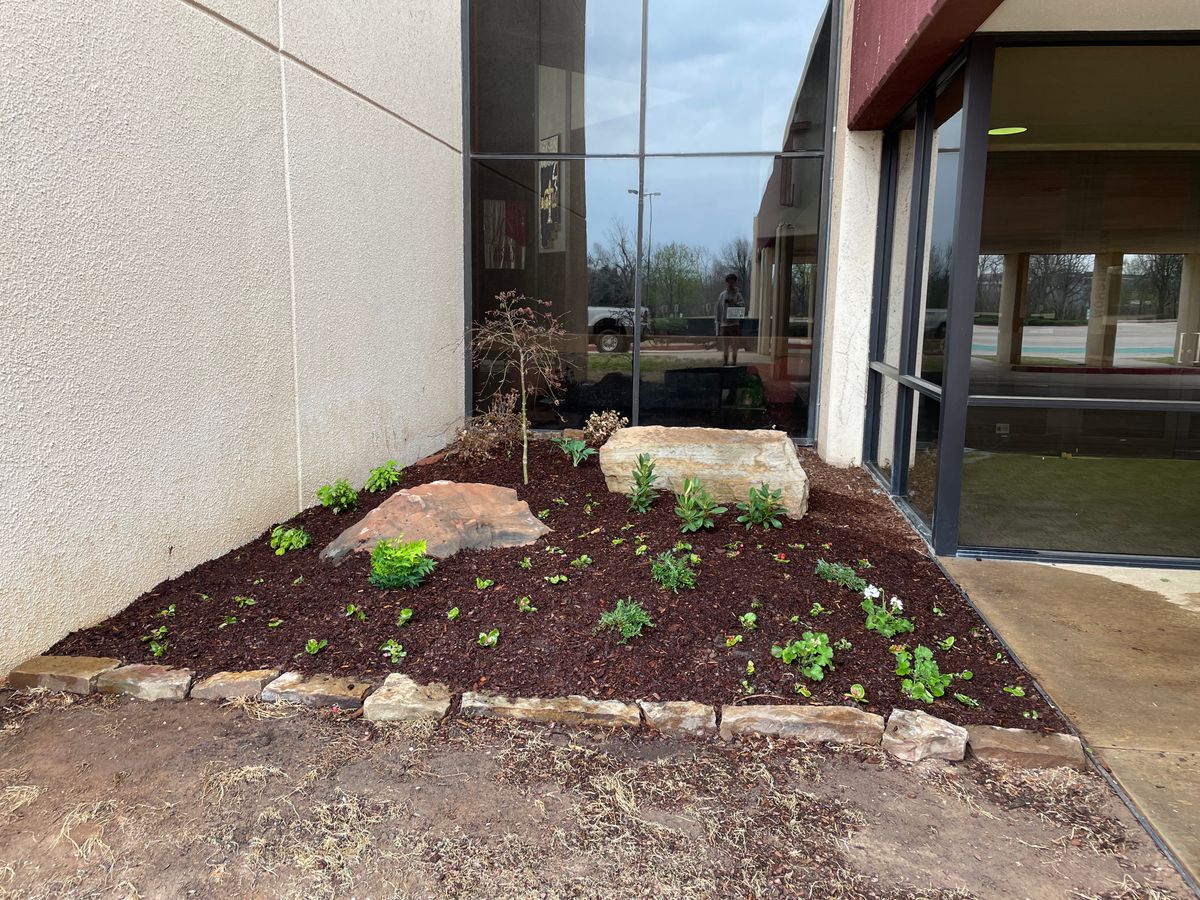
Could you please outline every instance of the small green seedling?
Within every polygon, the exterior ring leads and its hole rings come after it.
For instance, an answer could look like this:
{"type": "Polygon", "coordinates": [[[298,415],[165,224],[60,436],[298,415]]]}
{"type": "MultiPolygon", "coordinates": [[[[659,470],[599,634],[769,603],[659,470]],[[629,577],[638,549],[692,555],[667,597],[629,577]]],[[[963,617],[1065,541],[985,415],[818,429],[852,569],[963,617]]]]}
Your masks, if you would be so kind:
{"type": "Polygon", "coordinates": [[[565,507],[569,506],[569,502],[564,498],[562,496],[553,498],[551,502],[555,504],[560,506],[565,507]]]}
{"type": "Polygon", "coordinates": [[[814,602],[810,610],[810,617],[814,617],[822,615],[827,615],[831,614],[831,611],[827,609],[819,602],[814,602]]]}
{"type": "Polygon", "coordinates": [[[645,555],[648,551],[648,545],[643,543],[638,545],[634,550],[635,556],[641,556],[645,555]]]}
{"type": "Polygon", "coordinates": [[[966,707],[976,709],[980,707],[979,702],[973,698],[963,693],[953,693],[953,698],[966,707]]]}
{"type": "Polygon", "coordinates": [[[857,564],[860,569],[869,569],[874,568],[873,564],[866,558],[857,560],[857,564]]]}
{"type": "Polygon", "coordinates": [[[540,520],[544,520],[547,519],[551,511],[547,508],[540,510],[536,513],[536,517],[540,520]]]}
{"type": "Polygon", "coordinates": [[[174,617],[176,614],[176,604],[171,604],[159,611],[156,615],[161,618],[168,617],[174,617]]]}
{"type": "Polygon", "coordinates": [[[588,554],[583,554],[570,562],[571,566],[578,569],[582,569],[588,567],[593,563],[593,559],[588,554]]]}
{"type": "Polygon", "coordinates": [[[233,598],[233,602],[241,609],[255,605],[256,601],[252,598],[238,595],[233,598]]]}
{"type": "Polygon", "coordinates": [[[597,454],[597,450],[589,446],[583,441],[576,438],[556,438],[551,440],[563,453],[571,458],[573,467],[577,467],[588,458],[597,454]]]}
{"type": "Polygon", "coordinates": [[[345,606],[344,617],[354,619],[361,623],[366,621],[366,611],[351,602],[345,606]]]}
{"type": "Polygon", "coordinates": [[[403,645],[394,639],[389,639],[381,645],[380,649],[385,657],[393,664],[397,665],[407,656],[407,652],[404,648],[403,645]]]}
{"type": "Polygon", "coordinates": [[[284,620],[281,618],[276,617],[267,622],[267,628],[276,628],[283,624],[284,620]]]}
{"type": "Polygon", "coordinates": [[[302,528],[293,527],[289,529],[280,524],[272,530],[270,540],[270,547],[274,550],[276,555],[282,556],[290,550],[298,550],[308,546],[311,540],[309,533],[302,528]]]}
{"type": "Polygon", "coordinates": [[[610,540],[611,546],[619,546],[625,542],[625,538],[617,537],[610,540]]]}
{"type": "Polygon", "coordinates": [[[321,639],[309,638],[305,645],[305,652],[310,655],[315,656],[329,645],[328,639],[321,639]]]}
{"type": "Polygon", "coordinates": [[[938,645],[941,650],[946,651],[950,650],[954,646],[955,642],[954,636],[949,636],[944,639],[938,641],[938,645]]]}
{"type": "Polygon", "coordinates": [[[958,678],[965,681],[970,681],[973,677],[973,672],[970,670],[964,670],[958,674],[958,678]]]}
{"type": "Polygon", "coordinates": [[[153,658],[160,658],[166,653],[169,643],[166,637],[168,633],[168,628],[164,625],[151,630],[148,634],[142,636],[141,641],[146,642],[148,651],[153,658]]]}
{"type": "Polygon", "coordinates": [[[265,579],[260,577],[255,579],[251,582],[254,585],[260,585],[265,583],[265,579]]]}
{"type": "Polygon", "coordinates": [[[459,618],[460,614],[460,609],[456,606],[448,611],[446,615],[448,620],[452,622],[459,618]]]}
{"type": "Polygon", "coordinates": [[[414,610],[411,608],[402,608],[398,614],[395,623],[396,627],[403,627],[414,617],[414,610]]]}
{"type": "Polygon", "coordinates": [[[233,615],[226,615],[223,619],[222,623],[218,626],[219,629],[223,629],[228,626],[238,624],[239,621],[237,617],[233,615]]]}
{"type": "Polygon", "coordinates": [[[530,556],[526,556],[518,563],[518,567],[524,570],[532,570],[532,562],[530,556]]]}
{"type": "Polygon", "coordinates": [[[493,580],[476,576],[475,583],[477,590],[485,590],[494,584],[493,580]]]}
{"type": "Polygon", "coordinates": [[[374,469],[370,473],[366,481],[365,488],[368,492],[374,493],[383,491],[399,484],[403,476],[404,470],[397,468],[396,460],[389,460],[384,464],[374,469]]]}
{"type": "Polygon", "coordinates": [[[1025,696],[1025,690],[1020,686],[1006,686],[1001,689],[1006,693],[1014,697],[1021,698],[1025,696]]]}
{"type": "Polygon", "coordinates": [[[322,506],[337,514],[358,507],[358,494],[350,485],[346,479],[340,479],[331,485],[327,484],[320,487],[317,492],[317,497],[322,506]]]}
{"type": "Polygon", "coordinates": [[[477,645],[483,648],[490,648],[496,646],[501,632],[496,627],[487,632],[481,632],[477,639],[477,645]]]}
{"type": "Polygon", "coordinates": [[[944,611],[938,606],[932,606],[932,613],[936,616],[940,617],[944,617],[945,615],[944,611]]]}
{"type": "Polygon", "coordinates": [[[1022,713],[1023,717],[1027,719],[1036,720],[1040,717],[1036,711],[1029,710],[1022,713]]]}
{"type": "Polygon", "coordinates": [[[856,701],[862,704],[867,704],[868,700],[866,696],[865,688],[860,684],[856,683],[851,685],[849,691],[842,696],[856,701]]]}
{"type": "Polygon", "coordinates": [[[551,574],[553,575],[544,576],[545,581],[553,585],[565,583],[570,579],[566,574],[551,574]]]}
{"type": "Polygon", "coordinates": [[[839,638],[833,645],[835,649],[844,652],[853,649],[852,643],[848,640],[844,638],[839,638]]]}
{"type": "Polygon", "coordinates": [[[756,673],[755,665],[753,660],[747,660],[746,667],[746,676],[752,676],[756,673]]]}
{"type": "Polygon", "coordinates": [[[537,607],[533,605],[530,596],[522,596],[515,601],[515,606],[519,612],[528,613],[533,613],[537,612],[537,607]]]}
{"type": "Polygon", "coordinates": [[[743,635],[739,634],[726,636],[725,645],[728,648],[732,648],[743,641],[743,635]]]}
{"type": "Polygon", "coordinates": [[[811,690],[805,685],[801,683],[797,683],[794,687],[794,692],[805,698],[810,698],[813,696],[811,690]]]}
{"type": "Polygon", "coordinates": [[[757,628],[757,614],[751,611],[741,614],[738,618],[740,626],[745,630],[753,630],[757,628]]]}
{"type": "Polygon", "coordinates": [[[544,548],[545,552],[554,555],[565,556],[565,551],[560,547],[553,545],[549,545],[544,548]]]}
{"type": "Polygon", "coordinates": [[[301,575],[292,581],[292,586],[298,586],[304,583],[304,577],[305,576],[301,575]]]}

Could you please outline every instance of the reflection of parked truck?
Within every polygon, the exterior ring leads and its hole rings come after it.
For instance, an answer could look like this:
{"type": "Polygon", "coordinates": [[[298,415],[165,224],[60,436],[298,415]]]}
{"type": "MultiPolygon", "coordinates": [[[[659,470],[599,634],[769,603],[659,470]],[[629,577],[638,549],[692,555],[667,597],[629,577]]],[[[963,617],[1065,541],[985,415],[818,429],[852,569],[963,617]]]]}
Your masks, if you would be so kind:
{"type": "MultiPolygon", "coordinates": [[[[634,314],[633,307],[588,306],[588,330],[589,340],[595,343],[597,350],[602,353],[624,352],[629,349],[633,336],[634,314]]],[[[642,309],[642,330],[644,334],[650,331],[647,311],[642,309]]]]}

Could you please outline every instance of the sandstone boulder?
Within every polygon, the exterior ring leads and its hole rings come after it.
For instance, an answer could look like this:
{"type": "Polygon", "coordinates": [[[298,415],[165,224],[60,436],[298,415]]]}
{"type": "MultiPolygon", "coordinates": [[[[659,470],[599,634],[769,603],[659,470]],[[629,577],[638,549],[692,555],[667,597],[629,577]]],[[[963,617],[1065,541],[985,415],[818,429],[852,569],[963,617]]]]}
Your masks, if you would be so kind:
{"type": "Polygon", "coordinates": [[[461,550],[520,546],[533,543],[551,530],[531,514],[527,503],[518,499],[516,490],[485,484],[435,481],[395,493],[354,525],[344,531],[321,552],[321,558],[338,564],[353,552],[369,552],[380,539],[391,539],[402,535],[407,541],[426,540],[428,554],[436,558],[446,558],[461,550]]]}
{"type": "Polygon", "coordinates": [[[889,717],[882,740],[883,749],[900,760],[916,762],[929,758],[959,761],[965,757],[968,734],[966,729],[918,710],[894,709],[889,717]]]}
{"type": "Polygon", "coordinates": [[[43,655],[25,661],[8,673],[8,686],[14,689],[25,689],[40,688],[52,691],[62,691],[88,695],[94,690],[99,676],[120,666],[121,660],[108,658],[43,655]]]}
{"type": "Polygon", "coordinates": [[[1064,766],[1087,771],[1089,765],[1079,738],[1073,735],[1062,733],[1051,733],[1045,734],[1021,729],[982,725],[967,726],[970,749],[973,755],[982,760],[1025,768],[1049,768],[1064,766]]]}
{"type": "Polygon", "coordinates": [[[862,744],[879,744],[884,730],[884,721],[881,716],[846,706],[788,705],[725,706],[721,710],[720,737],[727,741],[738,735],[778,736],[797,739],[802,741],[862,744]]]}
{"type": "Polygon", "coordinates": [[[648,453],[655,464],[658,480],[655,486],[665,492],[678,492],[687,477],[698,477],[715,499],[726,505],[744,501],[751,488],[766,483],[782,492],[782,501],[790,518],[799,519],[807,512],[809,492],[808,478],[800,463],[795,446],[786,433],[772,430],[730,430],[714,428],[639,426],[620,429],[600,448],[599,458],[609,491],[628,494],[632,486],[631,474],[639,454],[648,453]]]}
{"type": "Polygon", "coordinates": [[[460,711],[463,716],[512,719],[578,725],[640,727],[640,711],[636,704],[613,700],[594,700],[581,695],[550,698],[510,698],[500,695],[490,695],[466,691],[462,697],[460,711]]]}

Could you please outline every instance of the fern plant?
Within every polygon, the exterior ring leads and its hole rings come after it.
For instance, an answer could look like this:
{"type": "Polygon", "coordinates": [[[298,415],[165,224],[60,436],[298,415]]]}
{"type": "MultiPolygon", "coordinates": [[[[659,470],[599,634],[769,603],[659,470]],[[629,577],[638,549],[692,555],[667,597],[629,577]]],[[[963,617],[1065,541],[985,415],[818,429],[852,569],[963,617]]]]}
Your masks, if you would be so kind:
{"type": "Polygon", "coordinates": [[[699,480],[693,477],[685,479],[682,490],[677,494],[675,512],[682,522],[680,531],[685,533],[698,532],[701,528],[710,529],[714,527],[714,517],[727,511],[726,507],[718,505],[699,480]]]}
{"type": "Polygon", "coordinates": [[[406,542],[400,537],[391,540],[383,539],[377,542],[372,552],[370,581],[374,586],[385,589],[408,589],[417,587],[436,566],[436,561],[426,555],[426,542],[422,540],[406,542]]]}
{"type": "Polygon", "coordinates": [[[365,488],[367,492],[372,493],[380,492],[398,485],[402,479],[404,470],[402,468],[398,469],[395,460],[388,460],[385,464],[374,469],[370,473],[366,481],[365,488]]]}
{"type": "Polygon", "coordinates": [[[327,484],[320,487],[317,492],[317,497],[322,506],[331,510],[335,515],[358,506],[358,494],[350,485],[346,479],[340,479],[331,485],[327,484]]]}
{"type": "Polygon", "coordinates": [[[653,487],[658,477],[655,472],[655,465],[648,454],[640,454],[637,458],[636,465],[631,474],[633,485],[629,498],[630,502],[630,509],[640,513],[648,512],[659,493],[653,487]]]}

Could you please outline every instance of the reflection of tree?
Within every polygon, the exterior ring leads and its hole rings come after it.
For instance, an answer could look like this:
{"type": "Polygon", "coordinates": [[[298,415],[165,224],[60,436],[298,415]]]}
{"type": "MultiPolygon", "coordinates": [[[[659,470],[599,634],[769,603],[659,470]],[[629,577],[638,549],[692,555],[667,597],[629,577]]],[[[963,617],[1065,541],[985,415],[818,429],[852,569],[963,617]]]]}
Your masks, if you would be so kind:
{"type": "Polygon", "coordinates": [[[671,242],[654,248],[651,259],[646,287],[648,305],[654,315],[673,315],[677,309],[681,315],[699,315],[704,313],[701,287],[707,254],[703,248],[696,248],[680,242],[671,242]]]}
{"type": "Polygon", "coordinates": [[[751,243],[746,237],[738,237],[724,245],[713,266],[713,274],[716,278],[715,293],[719,294],[724,288],[724,279],[729,274],[737,274],[739,288],[745,295],[749,290],[753,257],[751,243]]]}
{"type": "Polygon", "coordinates": [[[951,249],[948,244],[940,244],[933,247],[930,254],[926,296],[926,309],[948,309],[948,303],[950,272],[950,259],[951,249]]]}
{"type": "Polygon", "coordinates": [[[636,267],[636,242],[623,222],[615,219],[606,235],[607,244],[594,243],[588,259],[589,305],[602,306],[632,306],[634,301],[634,283],[636,267]]]}
{"type": "Polygon", "coordinates": [[[984,254],[979,257],[977,276],[977,296],[975,308],[976,313],[999,313],[1003,279],[1004,256],[994,254],[984,254]]]}
{"type": "Polygon", "coordinates": [[[1047,316],[1057,320],[1085,319],[1090,293],[1093,256],[1077,254],[1037,254],[1029,257],[1028,308],[1029,314],[1047,316]]]}
{"type": "Polygon", "coordinates": [[[1157,319],[1172,319],[1178,316],[1178,303],[1183,263],[1183,256],[1174,254],[1140,254],[1127,257],[1125,269],[1131,280],[1128,299],[1122,298],[1128,305],[1131,312],[1154,315],[1157,319]]]}

